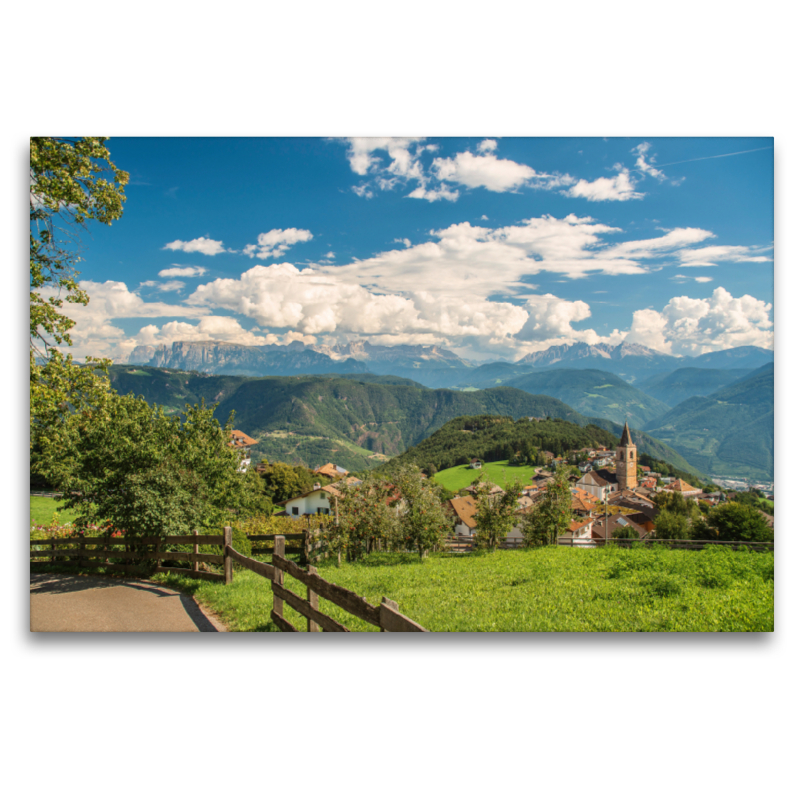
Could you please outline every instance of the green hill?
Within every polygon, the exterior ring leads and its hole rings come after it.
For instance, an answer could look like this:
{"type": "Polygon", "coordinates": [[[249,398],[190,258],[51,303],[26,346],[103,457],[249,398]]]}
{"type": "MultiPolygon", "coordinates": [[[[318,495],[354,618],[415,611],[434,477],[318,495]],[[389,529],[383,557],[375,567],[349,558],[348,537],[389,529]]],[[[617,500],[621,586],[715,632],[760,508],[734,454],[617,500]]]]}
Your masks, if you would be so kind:
{"type": "Polygon", "coordinates": [[[666,413],[670,407],[661,401],[649,396],[612,373],[593,369],[549,369],[510,379],[505,384],[536,394],[543,394],[557,398],[584,415],[599,417],[622,423],[628,420],[630,426],[642,427],[645,423],[666,413]]]}
{"type": "MultiPolygon", "coordinates": [[[[231,410],[235,410],[235,426],[260,441],[253,449],[254,460],[265,458],[312,466],[331,461],[353,471],[370,468],[401,454],[437,431],[455,417],[487,415],[516,418],[539,417],[559,418],[582,426],[593,424],[609,436],[608,442],[618,441],[622,426],[606,419],[588,419],[557,399],[507,387],[470,392],[426,389],[407,379],[368,375],[369,382],[340,376],[250,377],[211,375],[160,368],[115,366],[110,370],[113,387],[124,394],[132,391],[177,413],[186,403],[219,402],[215,416],[224,424],[231,410]]],[[[633,431],[638,445],[653,456],[688,471],[693,470],[675,451],[638,431],[633,431]]]]}
{"type": "MultiPolygon", "coordinates": [[[[431,435],[388,463],[389,469],[401,464],[414,463],[424,469],[434,467],[437,472],[467,463],[474,457],[491,462],[506,459],[527,445],[538,450],[552,452],[557,455],[585,447],[615,449],[623,427],[605,420],[591,420],[576,414],[575,422],[557,418],[541,419],[529,419],[525,417],[515,420],[508,416],[459,417],[451,420],[431,435]]],[[[641,432],[633,430],[632,434],[640,453],[646,453],[661,461],[665,461],[682,471],[695,475],[699,472],[693,468],[675,451],[641,432]]]]}
{"type": "Polygon", "coordinates": [[[774,365],[768,364],[744,378],[706,397],[693,397],[681,403],[659,419],[653,421],[646,427],[649,433],[673,447],[698,469],[714,475],[770,480],[774,477],[774,365]]]}

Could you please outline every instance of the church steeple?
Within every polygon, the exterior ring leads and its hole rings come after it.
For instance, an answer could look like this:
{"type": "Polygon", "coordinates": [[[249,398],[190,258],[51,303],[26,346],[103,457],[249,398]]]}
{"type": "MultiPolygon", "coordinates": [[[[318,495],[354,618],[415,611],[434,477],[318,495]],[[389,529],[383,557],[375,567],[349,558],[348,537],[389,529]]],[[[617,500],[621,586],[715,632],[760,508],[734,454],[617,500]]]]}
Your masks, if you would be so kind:
{"type": "Polygon", "coordinates": [[[626,420],[617,450],[616,469],[617,482],[620,490],[627,489],[633,489],[638,485],[637,474],[637,449],[632,437],[628,424],[626,420]]]}
{"type": "Polygon", "coordinates": [[[628,425],[627,418],[625,423],[619,444],[620,447],[635,446],[628,425]]]}

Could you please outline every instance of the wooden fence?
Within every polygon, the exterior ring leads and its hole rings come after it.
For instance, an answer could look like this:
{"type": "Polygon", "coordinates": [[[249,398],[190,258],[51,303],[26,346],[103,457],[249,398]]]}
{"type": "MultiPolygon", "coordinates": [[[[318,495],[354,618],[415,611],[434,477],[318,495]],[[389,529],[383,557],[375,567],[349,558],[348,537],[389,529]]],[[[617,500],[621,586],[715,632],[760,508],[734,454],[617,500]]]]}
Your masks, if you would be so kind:
{"type": "MultiPolygon", "coordinates": [[[[736,550],[745,548],[757,551],[774,551],[774,542],[719,541],[715,540],[694,540],[624,539],[592,539],[577,537],[559,537],[558,542],[559,546],[591,548],[612,544],[629,549],[634,543],[640,543],[646,546],[658,544],[674,549],[701,550],[710,545],[724,546],[736,550]]],[[[474,538],[466,536],[456,536],[445,539],[446,545],[451,552],[461,553],[472,552],[475,545],[474,538]]],[[[524,542],[521,538],[511,537],[500,544],[498,549],[518,549],[524,547],[524,542]]]]}
{"type": "Polygon", "coordinates": [[[358,618],[377,627],[382,631],[397,632],[426,632],[425,628],[399,612],[398,604],[384,596],[379,606],[374,606],[352,591],[325,580],[319,576],[315,567],[309,566],[305,569],[286,558],[285,536],[275,535],[272,564],[266,564],[239,554],[229,543],[225,548],[225,553],[241,566],[272,581],[273,605],[270,618],[281,631],[294,632],[298,630],[284,617],[284,603],[306,618],[306,631],[311,632],[349,632],[346,626],[319,610],[320,597],[358,618]],[[288,574],[306,586],[306,599],[285,588],[284,576],[288,574]]]}
{"type": "Polygon", "coordinates": [[[155,570],[162,572],[187,575],[191,577],[214,581],[224,581],[227,576],[200,569],[197,565],[226,563],[224,555],[200,552],[200,545],[209,545],[224,548],[226,544],[226,535],[200,535],[195,530],[192,535],[159,537],[96,537],[78,536],[47,539],[31,539],[30,544],[30,558],[33,563],[42,563],[42,559],[54,564],[58,559],[84,568],[101,566],[114,571],[143,574],[141,562],[155,562],[155,570]],[[193,563],[193,568],[165,566],[160,563],[167,560],[193,563]],[[193,544],[192,552],[172,551],[170,546],[179,544],[193,544]],[[146,550],[134,549],[143,546],[150,546],[160,549],[146,550]]]}
{"type": "Polygon", "coordinates": [[[225,527],[221,536],[200,536],[196,530],[191,536],[147,537],[72,537],[30,540],[32,563],[53,562],[59,559],[84,567],[102,566],[115,571],[142,573],[136,564],[120,564],[115,561],[134,562],[155,561],[155,571],[182,574],[205,580],[232,582],[234,563],[271,581],[273,596],[272,620],[281,631],[294,632],[298,631],[284,616],[284,602],[306,618],[306,631],[311,632],[349,632],[347,627],[319,610],[320,597],[360,619],[388,632],[426,632],[425,628],[399,612],[398,603],[384,597],[379,606],[374,606],[355,593],[321,578],[313,565],[305,569],[285,557],[289,553],[309,555],[306,534],[257,536],[247,537],[252,541],[273,541],[273,547],[259,552],[272,553],[272,564],[265,563],[239,553],[232,547],[232,528],[225,527]],[[306,599],[285,588],[284,577],[287,573],[306,586],[306,599]],[[190,561],[195,569],[162,566],[163,560],[190,561]],[[223,574],[214,573],[195,568],[200,564],[223,564],[223,574]],[[211,545],[223,548],[223,555],[200,552],[200,545],[211,545]],[[193,544],[192,552],[169,551],[171,544],[193,544]],[[305,540],[303,547],[285,548],[286,538],[305,540]],[[163,549],[146,551],[129,549],[134,545],[148,545],[163,549]]]}

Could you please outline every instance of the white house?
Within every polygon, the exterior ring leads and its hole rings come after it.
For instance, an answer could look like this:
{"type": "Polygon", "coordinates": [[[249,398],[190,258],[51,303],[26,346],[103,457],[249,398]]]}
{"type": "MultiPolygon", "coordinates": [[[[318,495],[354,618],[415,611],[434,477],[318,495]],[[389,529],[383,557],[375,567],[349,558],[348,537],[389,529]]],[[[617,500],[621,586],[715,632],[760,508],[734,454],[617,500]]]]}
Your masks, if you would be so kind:
{"type": "Polygon", "coordinates": [[[618,491],[618,484],[616,474],[609,470],[603,469],[601,470],[593,470],[584,474],[576,484],[579,487],[595,496],[600,500],[604,499],[604,494],[618,491]]]}
{"type": "Polygon", "coordinates": [[[455,536],[474,536],[476,528],[476,523],[474,515],[477,510],[477,503],[473,497],[455,497],[446,502],[455,517],[454,532],[455,536]]]}
{"type": "Polygon", "coordinates": [[[240,430],[231,430],[231,440],[228,445],[237,450],[240,456],[240,460],[238,472],[245,472],[251,463],[250,448],[254,445],[258,444],[258,442],[240,430]]]}
{"type": "Polygon", "coordinates": [[[340,492],[335,486],[317,487],[308,492],[277,504],[285,507],[287,515],[295,519],[305,515],[323,514],[329,516],[335,509],[335,498],[342,497],[340,492]]]}

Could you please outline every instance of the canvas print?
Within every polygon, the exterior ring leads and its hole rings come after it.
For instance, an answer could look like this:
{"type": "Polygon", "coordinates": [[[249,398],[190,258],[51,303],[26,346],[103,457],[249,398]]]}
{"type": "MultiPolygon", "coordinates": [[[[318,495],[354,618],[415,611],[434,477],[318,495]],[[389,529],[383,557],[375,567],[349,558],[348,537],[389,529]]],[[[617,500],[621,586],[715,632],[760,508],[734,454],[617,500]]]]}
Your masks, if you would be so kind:
{"type": "Polygon", "coordinates": [[[230,138],[32,137],[30,143],[30,523],[31,631],[298,632],[579,632],[772,631],[774,626],[773,140],[768,137],[588,138],[412,137],[230,138]]]}

